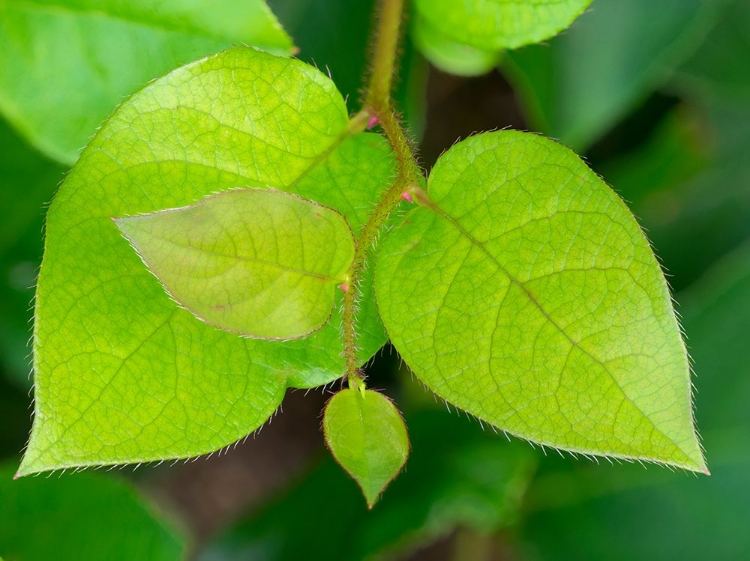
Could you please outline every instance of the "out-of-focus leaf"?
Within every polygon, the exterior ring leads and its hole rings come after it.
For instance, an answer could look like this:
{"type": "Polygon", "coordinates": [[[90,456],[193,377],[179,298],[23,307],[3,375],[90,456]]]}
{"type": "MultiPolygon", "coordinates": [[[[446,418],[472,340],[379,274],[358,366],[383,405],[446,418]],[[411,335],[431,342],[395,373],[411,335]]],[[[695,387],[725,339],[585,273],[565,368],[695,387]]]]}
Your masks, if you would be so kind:
{"type": "Polygon", "coordinates": [[[48,156],[71,165],[99,124],[124,98],[155,78],[180,65],[236,44],[246,44],[278,52],[290,53],[293,45],[263,0],[200,0],[191,2],[142,0],[31,0],[24,2],[1,0],[0,8],[0,110],[29,141],[48,156]]]}
{"type": "Polygon", "coordinates": [[[536,0],[532,2],[520,2],[513,0],[467,0],[460,2],[453,0],[414,0],[415,7],[420,17],[424,18],[432,28],[455,41],[486,51],[496,51],[500,49],[515,48],[526,44],[539,42],[555,35],[564,29],[587,8],[592,0],[536,0]]]}
{"type": "Polygon", "coordinates": [[[177,561],[183,558],[185,547],[184,540],[147,508],[131,488],[122,482],[97,474],[88,473],[58,478],[32,478],[12,481],[14,465],[5,464],[0,467],[0,550],[6,561],[48,561],[52,560],[101,561],[132,561],[137,560],[160,561],[177,561]]]}
{"type": "Polygon", "coordinates": [[[713,28],[702,45],[676,72],[675,81],[683,87],[688,94],[691,89],[696,89],[703,95],[717,95],[738,101],[743,100],[747,103],[750,99],[750,35],[750,3],[745,0],[734,0],[730,8],[725,11],[717,25],[713,28]]]}
{"type": "Polygon", "coordinates": [[[673,188],[693,178],[708,167],[712,158],[712,146],[707,146],[705,140],[704,122],[691,109],[683,105],[666,115],[655,129],[650,137],[642,139],[637,148],[618,157],[606,161],[597,169],[602,175],[629,204],[635,211],[639,219],[644,220],[647,226],[664,217],[645,216],[638,211],[646,210],[645,203],[650,197],[659,196],[656,191],[673,188]]]}
{"type": "Polygon", "coordinates": [[[682,474],[658,474],[633,466],[606,469],[583,469],[577,473],[567,469],[539,480],[529,506],[540,511],[530,518],[524,533],[526,558],[550,560],[561,559],[679,559],[688,561],[710,559],[743,559],[750,550],[750,535],[747,531],[747,506],[750,502],[750,395],[750,346],[746,343],[750,328],[750,246],[745,246],[713,269],[695,286],[679,297],[684,303],[684,326],[697,374],[697,411],[712,472],[711,478],[689,479],[682,474]]]}
{"type": "Polygon", "coordinates": [[[32,315],[30,308],[37,269],[42,253],[42,227],[45,205],[51,200],[53,192],[63,177],[64,168],[48,160],[29,147],[9,126],[6,122],[0,119],[0,225],[0,367],[8,373],[19,386],[28,388],[30,384],[29,373],[30,367],[28,342],[31,332],[30,320],[32,315]]]}
{"type": "Polygon", "coordinates": [[[587,7],[591,0],[545,0],[529,3],[501,0],[485,1],[453,2],[449,0],[414,0],[415,13],[411,27],[415,43],[430,62],[443,71],[464,76],[482,75],[495,67],[501,56],[502,50],[540,41],[553,36],[568,26],[587,7]]]}
{"type": "Polygon", "coordinates": [[[443,33],[419,16],[412,25],[412,34],[415,44],[434,65],[444,71],[453,74],[463,76],[474,76],[483,74],[493,69],[501,58],[501,51],[486,51],[457,41],[443,33]]]}
{"type": "Polygon", "coordinates": [[[695,50],[712,22],[720,2],[705,2],[701,0],[627,0],[596,0],[588,11],[569,30],[546,45],[527,47],[508,54],[504,68],[521,95],[521,99],[533,126],[579,151],[584,150],[604,133],[653,88],[664,82],[669,71],[679,64],[695,50]]]}
{"type": "Polygon", "coordinates": [[[378,250],[375,291],[384,325],[393,344],[417,377],[441,398],[512,434],[553,447],[576,452],[660,462],[698,471],[706,469],[693,427],[688,361],[663,274],[642,231],[623,202],[571,151],[548,139],[514,130],[480,134],[458,143],[441,156],[430,174],[426,193],[414,195],[419,205],[388,233],[378,250]]]}
{"type": "Polygon", "coordinates": [[[216,541],[199,556],[200,561],[227,561],[245,558],[258,558],[267,561],[296,561],[300,559],[339,559],[356,560],[390,558],[426,544],[462,526],[484,533],[515,524],[520,516],[519,506],[534,469],[533,451],[521,443],[510,443],[490,432],[483,432],[477,424],[443,411],[419,413],[407,418],[412,444],[412,452],[405,471],[392,484],[389,490],[371,512],[363,509],[359,490],[332,460],[327,460],[285,496],[256,513],[216,541]],[[331,518],[321,515],[322,507],[336,519],[336,538],[331,537],[331,518]]]}

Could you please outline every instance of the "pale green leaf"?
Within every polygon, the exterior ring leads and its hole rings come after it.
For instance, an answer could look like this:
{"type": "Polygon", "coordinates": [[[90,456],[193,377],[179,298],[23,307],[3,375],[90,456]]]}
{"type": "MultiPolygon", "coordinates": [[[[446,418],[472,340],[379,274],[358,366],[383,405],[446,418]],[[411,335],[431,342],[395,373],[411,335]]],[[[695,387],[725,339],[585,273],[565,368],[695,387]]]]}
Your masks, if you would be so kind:
{"type": "Polygon", "coordinates": [[[47,561],[51,560],[102,561],[129,561],[138,560],[161,561],[178,561],[184,557],[187,548],[184,539],[148,508],[129,485],[118,479],[97,474],[80,474],[58,478],[31,478],[13,481],[13,464],[0,465],[0,496],[2,503],[0,510],[0,551],[8,561],[47,561]]]}
{"type": "Polygon", "coordinates": [[[385,240],[379,252],[375,289],[382,317],[394,345],[415,374],[440,397],[503,430],[543,444],[576,452],[654,461],[702,471],[706,467],[693,429],[688,362],[665,280],[647,242],[626,206],[574,153],[551,141],[525,133],[506,131],[478,135],[453,147],[438,161],[430,177],[423,205],[410,212],[385,240]]]}
{"type": "Polygon", "coordinates": [[[432,29],[455,41],[483,51],[496,51],[509,48],[513,49],[522,45],[539,42],[555,35],[564,29],[585,10],[592,0],[538,0],[534,2],[520,2],[516,0],[470,0],[459,2],[452,0],[415,0],[415,5],[418,15],[426,21],[432,29]]]}
{"type": "Polygon", "coordinates": [[[372,508],[385,488],[402,469],[409,454],[409,442],[406,427],[400,413],[388,398],[377,392],[369,390],[345,389],[336,394],[327,404],[324,415],[323,426],[327,444],[335,458],[355,480],[361,488],[369,507],[372,508]]]}
{"type": "Polygon", "coordinates": [[[38,148],[48,155],[65,163],[73,163],[99,123],[127,96],[151,80],[180,65],[237,44],[247,44],[280,53],[290,53],[293,45],[263,0],[197,0],[193,2],[144,0],[0,0],[0,111],[38,148]]]}
{"type": "MultiPolygon", "coordinates": [[[[293,193],[340,211],[356,234],[372,211],[371,199],[390,184],[394,159],[381,136],[369,134],[350,135],[346,107],[332,82],[319,71],[301,62],[239,47],[179,69],[148,86],[119,109],[102,128],[61,187],[47,214],[46,248],[38,283],[34,331],[35,422],[22,473],[69,466],[133,462],[194,456],[224,447],[258,428],[277,409],[287,387],[310,387],[330,382],[345,373],[341,340],[340,295],[330,322],[307,339],[284,342],[251,340],[211,327],[174,303],[121,235],[110,217],[130,216],[194,204],[209,194],[239,187],[269,187],[293,193]]],[[[359,359],[364,363],[386,340],[371,297],[371,266],[362,281],[363,303],[357,316],[359,359]]]]}
{"type": "Polygon", "coordinates": [[[334,303],[336,285],[345,281],[354,256],[354,242],[349,226],[340,214],[320,205],[283,192],[269,189],[236,189],[210,196],[191,206],[132,217],[116,219],[117,225],[170,295],[201,319],[219,328],[249,336],[268,339],[288,339],[302,337],[318,329],[329,319],[334,303]]]}

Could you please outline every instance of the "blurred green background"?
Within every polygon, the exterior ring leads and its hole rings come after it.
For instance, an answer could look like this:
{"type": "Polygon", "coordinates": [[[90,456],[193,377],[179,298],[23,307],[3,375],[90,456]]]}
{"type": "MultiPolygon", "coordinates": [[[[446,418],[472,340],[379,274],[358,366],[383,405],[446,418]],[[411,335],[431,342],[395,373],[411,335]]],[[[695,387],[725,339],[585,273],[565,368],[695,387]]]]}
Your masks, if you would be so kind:
{"type": "MultiPolygon", "coordinates": [[[[79,130],[82,109],[78,93],[87,79],[116,101],[83,115],[98,122],[124,97],[169,68],[238,41],[232,38],[155,37],[149,47],[169,45],[152,67],[134,72],[121,61],[122,54],[144,48],[143,30],[123,26],[103,39],[87,35],[87,23],[70,16],[63,31],[102,41],[94,58],[74,40],[54,44],[55,60],[78,56],[91,72],[45,72],[53,37],[48,27],[13,15],[14,0],[0,1],[0,45],[9,38],[28,46],[22,53],[0,47],[0,527],[0,554],[6,561],[173,560],[186,556],[203,560],[394,559],[429,560],[690,559],[750,560],[750,115],[750,0],[599,0],[566,32],[549,42],[503,55],[498,70],[474,79],[452,77],[429,67],[406,39],[396,99],[428,169],[442,150],[474,132],[506,127],[542,132],[576,149],[628,203],[649,235],[673,288],[694,366],[696,416],[712,474],[708,479],[663,468],[575,459],[504,437],[436,401],[411,376],[388,347],[368,366],[369,384],[395,398],[406,417],[414,446],[409,465],[371,512],[354,484],[327,455],[319,429],[319,412],[329,391],[290,392],[282,412],[269,426],[228,453],[184,464],[11,480],[30,427],[29,337],[34,278],[43,252],[43,211],[71,164],[70,150],[50,148],[50,136],[22,125],[43,115],[55,115],[51,130],[79,130]],[[38,114],[20,116],[9,92],[23,81],[25,108],[38,114]],[[69,91],[71,107],[59,106],[51,91],[69,91]],[[103,75],[109,63],[118,71],[114,83],[103,75]]],[[[299,47],[301,58],[328,70],[354,110],[359,99],[373,8],[373,0],[274,0],[269,3],[299,47]]],[[[84,129],[80,145],[95,131],[84,129]]]]}

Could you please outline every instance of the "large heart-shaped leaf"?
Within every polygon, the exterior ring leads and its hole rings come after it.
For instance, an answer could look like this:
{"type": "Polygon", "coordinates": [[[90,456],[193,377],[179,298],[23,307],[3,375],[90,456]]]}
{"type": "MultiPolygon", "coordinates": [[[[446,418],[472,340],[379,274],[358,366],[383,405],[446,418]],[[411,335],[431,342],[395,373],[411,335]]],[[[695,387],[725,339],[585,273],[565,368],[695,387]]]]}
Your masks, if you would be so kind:
{"type": "Polygon", "coordinates": [[[72,164],[96,127],[124,97],[134,92],[151,80],[180,65],[237,44],[251,45],[278,53],[289,53],[294,46],[263,0],[202,0],[187,2],[178,0],[29,0],[21,2],[0,0],[0,111],[38,148],[48,155],[65,163],[72,164]]]}
{"type": "MultiPolygon", "coordinates": [[[[110,217],[130,216],[194,204],[207,195],[240,187],[270,187],[299,195],[340,211],[356,234],[373,208],[371,202],[391,182],[393,158],[382,137],[369,134],[351,135],[345,103],[331,81],[318,70],[300,62],[247,48],[237,48],[181,68],[153,83],[122,106],[102,128],[62,186],[48,212],[46,248],[37,290],[34,350],[36,396],[34,428],[20,473],[70,466],[132,462],[191,456],[222,448],[260,426],[277,408],[287,387],[310,387],[330,382],[344,373],[338,305],[327,325],[306,339],[283,342],[246,339],[205,324],[173,302],[122,236],[110,217]]],[[[357,316],[359,359],[365,362],[386,340],[371,298],[370,267],[362,282],[363,303],[357,316]]]]}
{"type": "Polygon", "coordinates": [[[439,396],[503,430],[543,444],[577,452],[657,461],[695,470],[706,470],[693,429],[688,361],[664,278],[647,242],[626,206],[574,153],[551,141],[529,134],[505,131],[478,135],[453,147],[438,161],[430,177],[428,192],[417,197],[423,203],[389,234],[381,247],[376,272],[376,293],[382,317],[394,345],[418,377],[439,396]]]}

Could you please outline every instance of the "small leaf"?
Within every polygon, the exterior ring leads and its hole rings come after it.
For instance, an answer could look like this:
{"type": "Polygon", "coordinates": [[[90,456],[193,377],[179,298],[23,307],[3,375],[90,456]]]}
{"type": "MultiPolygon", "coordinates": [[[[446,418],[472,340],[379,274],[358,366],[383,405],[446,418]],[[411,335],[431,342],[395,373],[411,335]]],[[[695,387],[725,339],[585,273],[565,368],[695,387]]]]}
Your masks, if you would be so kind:
{"type": "Polygon", "coordinates": [[[505,131],[478,135],[455,146],[441,157],[430,176],[427,195],[419,197],[423,205],[410,212],[382,243],[376,269],[376,294],[382,317],[392,342],[417,376],[439,396],[506,431],[543,444],[577,452],[656,461],[700,471],[706,470],[693,428],[688,361],[664,277],[647,242],[626,206],[574,153],[551,141],[525,133],[505,131]]]}
{"type": "Polygon", "coordinates": [[[264,0],[193,0],[189,2],[177,0],[30,0],[25,2],[0,1],[0,111],[35,146],[49,156],[67,164],[72,164],[97,127],[123,99],[151,80],[180,65],[238,44],[250,45],[280,54],[290,54],[293,45],[264,0]]]}
{"type": "Polygon", "coordinates": [[[116,220],[117,225],[170,294],[199,318],[214,326],[249,336],[268,339],[288,339],[302,337],[320,328],[329,318],[334,304],[335,286],[342,281],[354,258],[354,241],[349,226],[340,214],[325,207],[276,190],[252,189],[236,189],[208,197],[191,206],[116,220]]]}
{"type": "Polygon", "coordinates": [[[484,431],[473,421],[438,408],[433,411],[421,411],[406,418],[412,445],[408,468],[395,479],[372,512],[362,508],[360,491],[345,477],[333,459],[327,459],[276,497],[271,497],[266,504],[252,509],[241,522],[222,535],[217,536],[198,556],[197,561],[208,561],[246,559],[252,551],[264,551],[263,561],[336,560],[368,560],[407,559],[412,552],[462,529],[476,530],[487,536],[517,523],[526,501],[526,490],[535,472],[536,454],[521,442],[510,443],[492,431],[484,431]],[[337,534],[353,538],[332,540],[330,536],[330,518],[320,516],[321,506],[337,515],[337,534]]]}
{"type": "Polygon", "coordinates": [[[400,414],[391,401],[380,393],[371,390],[345,389],[336,394],[328,403],[325,410],[323,425],[327,444],[336,459],[360,486],[370,508],[374,506],[382,492],[403,467],[409,454],[409,442],[406,427],[400,414]]]}

